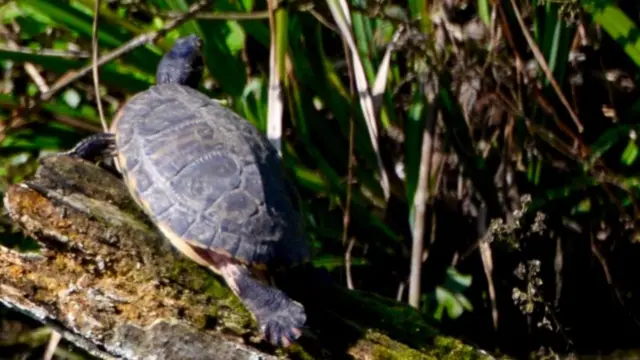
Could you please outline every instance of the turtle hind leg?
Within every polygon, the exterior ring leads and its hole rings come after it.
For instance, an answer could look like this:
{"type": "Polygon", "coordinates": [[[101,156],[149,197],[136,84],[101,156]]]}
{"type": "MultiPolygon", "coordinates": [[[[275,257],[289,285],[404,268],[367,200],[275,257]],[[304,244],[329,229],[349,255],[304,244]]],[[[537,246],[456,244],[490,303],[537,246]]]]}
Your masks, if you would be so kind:
{"type": "Polygon", "coordinates": [[[221,269],[221,273],[229,285],[244,304],[255,317],[266,339],[273,345],[286,347],[299,338],[306,321],[305,309],[301,304],[291,299],[281,291],[257,280],[244,265],[228,263],[221,269]]]}
{"type": "Polygon", "coordinates": [[[115,136],[110,133],[102,132],[87,137],[78,142],[73,148],[68,151],[57,154],[60,155],[64,155],[82,158],[85,160],[95,162],[104,158],[112,157],[115,155],[116,149],[115,136]]]}

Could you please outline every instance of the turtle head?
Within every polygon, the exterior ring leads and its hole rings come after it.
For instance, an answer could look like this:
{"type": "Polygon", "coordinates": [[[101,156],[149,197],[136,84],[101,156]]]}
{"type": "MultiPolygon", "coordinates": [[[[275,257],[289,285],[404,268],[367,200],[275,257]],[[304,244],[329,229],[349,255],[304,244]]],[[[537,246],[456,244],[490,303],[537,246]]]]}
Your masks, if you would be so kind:
{"type": "Polygon", "coordinates": [[[201,39],[195,35],[191,35],[177,39],[169,53],[164,55],[159,64],[156,75],[156,84],[179,84],[197,88],[202,78],[203,72],[203,59],[201,51],[202,43],[201,39]]]}

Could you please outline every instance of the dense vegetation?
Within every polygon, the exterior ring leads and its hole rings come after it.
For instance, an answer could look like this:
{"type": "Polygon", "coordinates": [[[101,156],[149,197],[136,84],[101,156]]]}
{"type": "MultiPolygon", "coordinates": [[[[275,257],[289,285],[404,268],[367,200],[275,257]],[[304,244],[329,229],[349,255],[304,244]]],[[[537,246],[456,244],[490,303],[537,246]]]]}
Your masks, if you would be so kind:
{"type": "MultiPolygon", "coordinates": [[[[489,349],[517,356],[544,357],[554,353],[607,354],[639,346],[640,325],[638,232],[639,152],[637,118],[640,112],[636,82],[640,60],[640,3],[633,1],[595,0],[511,0],[351,1],[329,0],[325,2],[215,1],[179,27],[170,24],[184,15],[192,2],[184,0],[105,0],[100,3],[96,40],[102,57],[147,33],[155,40],[118,56],[100,68],[98,98],[91,71],[77,72],[91,64],[95,0],[13,0],[0,4],[0,191],[34,173],[39,156],[71,147],[79,139],[102,128],[97,103],[102,104],[108,122],[129,97],[153,84],[157,61],[177,37],[196,32],[203,38],[207,72],[201,91],[222,100],[264,132],[280,137],[287,170],[299,190],[316,266],[328,268],[335,280],[349,287],[373,292],[417,306],[437,326],[489,349]],[[269,95],[270,79],[282,87],[282,101],[269,95]]],[[[50,332],[3,310],[0,343],[18,353],[43,350],[50,332]]],[[[13,225],[3,219],[2,245],[16,247],[29,243],[13,225]]],[[[57,354],[69,354],[63,345],[57,354]]]]}

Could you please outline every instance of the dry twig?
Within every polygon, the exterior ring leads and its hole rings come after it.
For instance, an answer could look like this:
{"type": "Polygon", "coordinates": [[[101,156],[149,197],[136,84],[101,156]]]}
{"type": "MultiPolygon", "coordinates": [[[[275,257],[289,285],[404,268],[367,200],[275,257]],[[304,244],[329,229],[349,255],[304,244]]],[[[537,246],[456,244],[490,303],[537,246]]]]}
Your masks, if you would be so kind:
{"type": "Polygon", "coordinates": [[[99,83],[99,69],[97,64],[98,58],[98,25],[100,13],[100,0],[95,0],[94,7],[94,16],[92,28],[92,54],[93,76],[93,81],[95,92],[96,102],[98,110],[100,120],[104,131],[108,131],[108,127],[105,119],[104,112],[101,99],[99,83]]]}
{"type": "MultiPolygon", "coordinates": [[[[41,93],[49,90],[48,85],[37,69],[33,63],[29,62],[25,62],[24,67],[25,71],[38,87],[41,93]]],[[[14,39],[13,34],[4,26],[0,23],[0,34],[5,36],[10,51],[16,51],[20,48],[18,43],[14,39]]]]}
{"type": "Polygon", "coordinates": [[[575,124],[579,132],[583,132],[583,126],[567,100],[555,79],[543,55],[528,31],[527,27],[523,20],[520,12],[515,0],[510,0],[516,18],[525,38],[531,49],[536,59],[548,80],[557,94],[560,100],[567,110],[575,124]]]}
{"type": "Polygon", "coordinates": [[[277,35],[281,29],[277,29],[275,17],[277,12],[287,10],[277,8],[277,4],[275,0],[267,0],[268,9],[271,40],[270,48],[269,65],[270,69],[269,74],[269,82],[267,116],[267,137],[277,150],[279,155],[282,155],[281,145],[282,139],[282,117],[284,110],[284,103],[282,85],[282,78],[284,70],[284,64],[286,56],[279,57],[280,50],[286,52],[286,40],[280,43],[283,39],[277,35]],[[284,45],[285,49],[281,50],[284,45]]]}
{"type": "MultiPolygon", "coordinates": [[[[354,156],[354,124],[353,111],[352,111],[349,118],[349,137],[348,160],[345,208],[343,216],[343,228],[342,241],[343,245],[347,243],[350,220],[351,201],[352,195],[354,156]]],[[[351,270],[351,255],[355,242],[355,238],[351,238],[347,247],[344,256],[347,287],[353,291],[353,282],[351,270]]],[[[346,63],[348,70],[350,95],[354,96],[354,79],[353,68],[351,59],[347,55],[346,59],[346,63]]],[[[345,54],[348,54],[348,46],[344,38],[342,42],[345,54]]]]}
{"type": "Polygon", "coordinates": [[[47,347],[43,356],[43,360],[51,360],[55,354],[56,348],[57,350],[58,345],[62,338],[62,336],[59,332],[55,331],[52,331],[50,337],[47,347]]]}
{"type": "Polygon", "coordinates": [[[416,308],[419,307],[421,288],[421,277],[423,258],[425,230],[425,218],[427,203],[430,197],[430,192],[429,181],[431,174],[433,146],[435,133],[436,117],[434,102],[435,94],[426,94],[430,99],[428,108],[429,113],[426,120],[426,125],[423,134],[418,180],[414,196],[413,203],[412,247],[409,284],[409,291],[408,304],[416,308]]]}
{"type": "Polygon", "coordinates": [[[351,270],[351,256],[353,248],[355,244],[355,237],[352,237],[349,241],[349,243],[345,252],[345,266],[347,285],[348,289],[353,290],[354,290],[353,278],[351,270]]]}

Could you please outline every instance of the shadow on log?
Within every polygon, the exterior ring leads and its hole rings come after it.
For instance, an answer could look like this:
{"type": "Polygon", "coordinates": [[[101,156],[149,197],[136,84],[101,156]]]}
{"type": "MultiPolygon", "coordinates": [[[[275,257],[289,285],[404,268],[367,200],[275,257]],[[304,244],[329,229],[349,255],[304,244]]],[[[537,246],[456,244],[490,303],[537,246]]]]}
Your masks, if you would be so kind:
{"type": "Polygon", "coordinates": [[[286,291],[307,306],[309,327],[298,343],[285,350],[273,348],[263,341],[252,317],[218,277],[179,254],[163,238],[133,201],[120,179],[99,167],[80,160],[62,156],[44,158],[34,178],[27,183],[11,186],[5,195],[4,204],[12,219],[40,245],[39,250],[24,253],[0,247],[0,302],[54,327],[63,337],[101,359],[274,359],[280,356],[295,359],[435,359],[492,358],[483,352],[456,339],[442,335],[428,325],[417,311],[393,301],[328,284],[304,281],[305,271],[296,271],[298,278],[286,291]]]}

